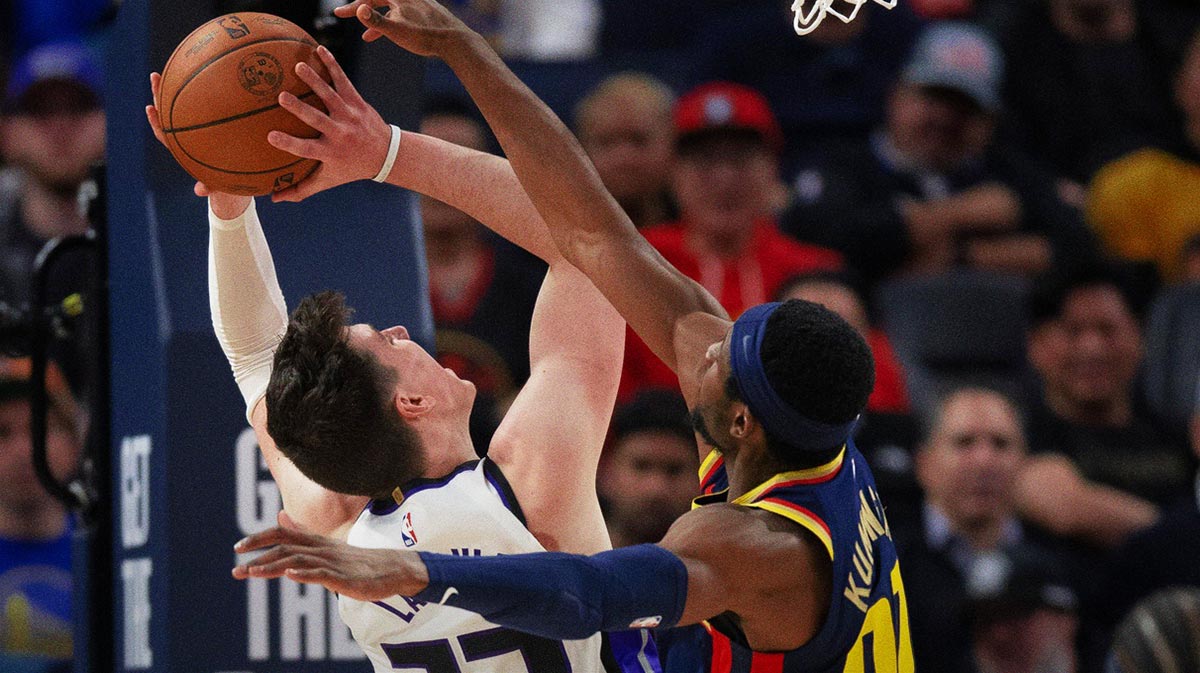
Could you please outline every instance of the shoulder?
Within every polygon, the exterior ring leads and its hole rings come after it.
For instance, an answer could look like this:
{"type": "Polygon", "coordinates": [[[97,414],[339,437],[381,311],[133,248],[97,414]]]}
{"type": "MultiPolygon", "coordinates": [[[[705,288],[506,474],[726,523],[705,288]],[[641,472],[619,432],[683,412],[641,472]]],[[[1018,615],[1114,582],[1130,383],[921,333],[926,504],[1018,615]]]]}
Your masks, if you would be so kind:
{"type": "Polygon", "coordinates": [[[800,570],[810,571],[822,565],[828,565],[828,555],[822,542],[804,528],[786,519],[762,510],[721,503],[716,503],[690,511],[676,521],[662,541],[662,545],[684,557],[707,561],[718,565],[747,569],[755,576],[769,583],[774,575],[790,577],[800,570]]]}

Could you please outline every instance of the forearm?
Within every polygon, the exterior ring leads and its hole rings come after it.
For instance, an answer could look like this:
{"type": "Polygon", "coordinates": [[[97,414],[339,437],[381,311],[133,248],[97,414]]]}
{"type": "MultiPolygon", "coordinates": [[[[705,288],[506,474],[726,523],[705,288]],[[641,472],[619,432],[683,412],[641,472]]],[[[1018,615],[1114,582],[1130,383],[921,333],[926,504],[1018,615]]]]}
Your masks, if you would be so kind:
{"type": "Polygon", "coordinates": [[[494,131],[524,189],[543,218],[557,247],[569,261],[585,273],[665,363],[675,368],[673,341],[675,325],[683,316],[699,312],[725,317],[725,312],[712,296],[668,264],[636,231],[631,222],[605,188],[590,161],[564,124],[516,77],[477,35],[470,35],[442,54],[458,75],[494,131]]]}
{"type": "Polygon", "coordinates": [[[677,555],[654,545],[640,545],[586,557],[559,553],[543,553],[479,558],[420,553],[428,583],[415,597],[472,611],[497,624],[547,638],[566,640],[585,638],[597,632],[622,630],[644,626],[672,626],[680,619],[687,594],[687,571],[677,555]]]}
{"type": "Polygon", "coordinates": [[[404,132],[402,136],[395,167],[388,178],[389,183],[426,195],[459,209],[511,242],[553,265],[561,256],[540,215],[527,195],[508,161],[502,158],[417,133],[404,132]]]}
{"type": "Polygon", "coordinates": [[[229,220],[218,217],[236,212],[215,201],[209,213],[210,231],[208,274],[213,329],[230,365],[246,404],[248,418],[256,403],[263,395],[269,380],[274,351],[287,326],[286,306],[276,277],[272,258],[252,201],[244,211],[229,220]]]}

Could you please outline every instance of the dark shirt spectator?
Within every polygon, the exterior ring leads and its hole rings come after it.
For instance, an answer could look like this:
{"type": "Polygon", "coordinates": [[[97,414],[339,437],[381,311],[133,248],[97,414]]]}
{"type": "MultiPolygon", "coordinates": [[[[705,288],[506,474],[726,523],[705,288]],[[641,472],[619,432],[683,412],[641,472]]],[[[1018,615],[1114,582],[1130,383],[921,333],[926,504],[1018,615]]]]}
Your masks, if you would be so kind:
{"type": "Polygon", "coordinates": [[[994,125],[1000,102],[999,87],[1003,63],[999,49],[983,31],[967,25],[950,23],[931,26],[922,36],[889,99],[884,127],[867,142],[830,147],[818,166],[801,171],[795,180],[795,205],[783,216],[783,229],[795,237],[843,251],[850,265],[872,283],[900,272],[939,272],[956,266],[1031,275],[1090,254],[1093,241],[1078,212],[1060,199],[1051,178],[994,142],[994,125]]]}
{"type": "Polygon", "coordinates": [[[1050,0],[1028,5],[1026,16],[1015,24],[1006,47],[1009,63],[1005,94],[1011,127],[1010,139],[1031,154],[1049,163],[1058,175],[1083,183],[1104,163],[1147,142],[1171,140],[1173,121],[1166,75],[1139,37],[1138,9],[1134,0],[1050,0]]]}
{"type": "Polygon", "coordinates": [[[1134,384],[1143,349],[1138,300],[1121,268],[1107,263],[1056,274],[1038,281],[1030,301],[1028,356],[1042,383],[1044,407],[1036,413],[1031,442],[1038,453],[1023,474],[1020,500],[1023,513],[1055,533],[1102,547],[1115,547],[1133,532],[1151,525],[1158,516],[1158,506],[1172,501],[1188,486],[1191,470],[1188,453],[1182,441],[1173,441],[1137,405],[1134,384]]]}
{"type": "MultiPolygon", "coordinates": [[[[736,84],[711,82],[683,96],[676,105],[677,158],[671,179],[682,217],[678,222],[651,227],[642,232],[650,243],[679,271],[699,282],[720,301],[732,317],[771,298],[785,279],[797,274],[840,267],[842,257],[832,250],[795,242],[780,233],[771,214],[778,185],[778,153],[783,137],[765,99],[758,93],[736,84]]],[[[625,369],[621,389],[622,398],[645,387],[673,387],[678,383],[673,373],[653,355],[643,342],[630,332],[627,341],[625,369]]]]}
{"type": "MultiPolygon", "coordinates": [[[[1111,555],[1106,579],[1098,593],[1096,611],[1100,620],[1111,628],[1133,608],[1134,604],[1160,590],[1175,586],[1200,587],[1200,539],[1200,471],[1191,490],[1164,511],[1159,521],[1151,527],[1135,534],[1111,555]]],[[[1191,441],[1193,452],[1200,456],[1200,413],[1193,417],[1191,425],[1191,441]]]]}
{"type": "Polygon", "coordinates": [[[957,673],[974,670],[972,662],[968,580],[975,564],[988,555],[1016,545],[1044,545],[1045,538],[1018,519],[1014,498],[1016,480],[1026,457],[1026,445],[1020,418],[1014,406],[1001,394],[981,388],[962,388],[949,393],[938,405],[926,438],[916,455],[916,472],[925,496],[925,503],[913,519],[891,519],[903,568],[916,666],[923,673],[957,673]]]}
{"type": "MultiPolygon", "coordinates": [[[[472,217],[432,198],[422,197],[421,204],[438,361],[461,377],[474,381],[479,389],[471,421],[472,436],[478,450],[487,446],[503,412],[529,376],[528,345],[530,320],[545,269],[535,259],[501,241],[491,238],[472,217]]],[[[422,120],[420,130],[425,134],[480,151],[488,150],[488,137],[484,126],[469,105],[450,99],[431,102],[422,120]]]]}

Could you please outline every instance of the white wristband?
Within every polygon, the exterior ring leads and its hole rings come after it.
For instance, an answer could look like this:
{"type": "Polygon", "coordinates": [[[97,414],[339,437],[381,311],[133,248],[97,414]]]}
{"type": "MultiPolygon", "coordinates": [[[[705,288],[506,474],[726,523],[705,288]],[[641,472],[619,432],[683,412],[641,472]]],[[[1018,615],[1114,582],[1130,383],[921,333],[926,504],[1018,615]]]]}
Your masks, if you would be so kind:
{"type": "Polygon", "coordinates": [[[391,131],[390,143],[387,155],[383,164],[378,174],[371,179],[376,182],[385,182],[393,167],[397,156],[401,134],[401,130],[395,125],[390,125],[391,131]]]}

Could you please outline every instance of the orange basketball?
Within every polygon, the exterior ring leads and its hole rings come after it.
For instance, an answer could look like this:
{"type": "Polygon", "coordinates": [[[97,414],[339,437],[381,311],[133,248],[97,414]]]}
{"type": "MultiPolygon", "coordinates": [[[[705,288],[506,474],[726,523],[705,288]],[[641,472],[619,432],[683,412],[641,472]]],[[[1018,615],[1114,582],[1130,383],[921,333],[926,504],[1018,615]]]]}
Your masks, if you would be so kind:
{"type": "Polygon", "coordinates": [[[167,144],[174,157],[188,173],[214,190],[241,195],[263,195],[294,185],[312,173],[318,163],[276,149],[267,142],[268,131],[277,130],[299,137],[313,138],[320,134],[278,105],[278,94],[286,90],[319,109],[326,109],[314,92],[295,73],[295,65],[304,60],[328,82],[330,77],[316,53],[317,43],[303,29],[284,19],[269,14],[248,12],[224,15],[202,25],[181,42],[164,67],[157,105],[167,144]]]}

